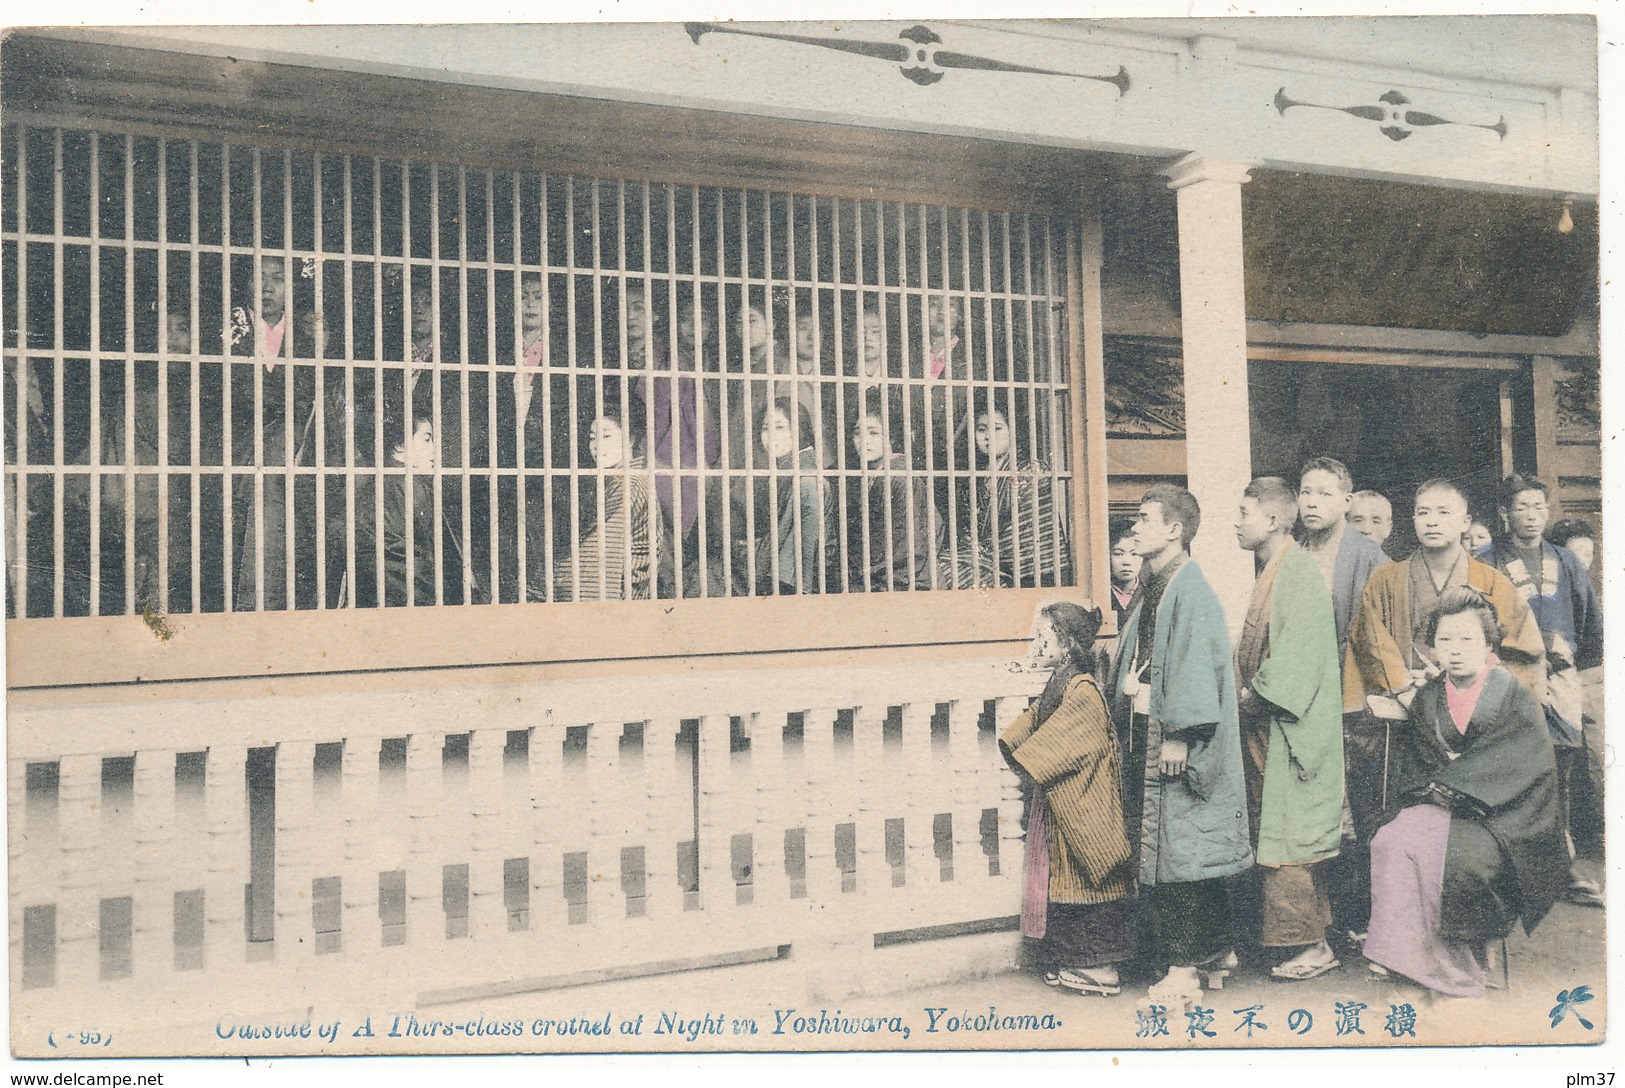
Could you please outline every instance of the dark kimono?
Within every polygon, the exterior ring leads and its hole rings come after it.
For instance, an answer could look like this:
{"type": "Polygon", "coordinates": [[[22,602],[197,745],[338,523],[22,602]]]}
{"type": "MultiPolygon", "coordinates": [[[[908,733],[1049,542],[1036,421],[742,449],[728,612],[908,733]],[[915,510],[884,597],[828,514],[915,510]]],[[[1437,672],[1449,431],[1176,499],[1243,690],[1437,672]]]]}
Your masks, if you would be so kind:
{"type": "Polygon", "coordinates": [[[295,311],[291,304],[278,326],[283,329],[275,355],[271,355],[256,314],[245,310],[233,315],[244,336],[233,340],[232,355],[252,359],[229,363],[230,421],[233,536],[237,546],[231,564],[235,572],[234,610],[315,608],[318,594],[325,592],[329,606],[337,606],[343,575],[342,491],[330,487],[327,504],[327,585],[317,585],[316,534],[308,528],[317,514],[314,487],[284,469],[293,466],[343,466],[349,457],[344,438],[349,407],[344,367],[313,364],[326,353],[318,316],[312,311],[295,311]],[[287,529],[290,519],[294,526],[292,556],[288,550],[287,529]],[[291,601],[288,596],[290,563],[293,569],[291,601]]]}
{"type": "Polygon", "coordinates": [[[872,471],[846,480],[848,589],[854,592],[923,589],[931,588],[931,547],[933,519],[924,481],[909,476],[905,456],[893,453],[886,460],[886,472],[872,471]]]}
{"type": "Polygon", "coordinates": [[[1504,937],[1517,921],[1531,933],[1567,884],[1568,859],[1558,821],[1555,760],[1539,704],[1509,672],[1498,666],[1490,668],[1464,733],[1458,730],[1450,712],[1443,675],[1419,689],[1408,720],[1395,730],[1390,765],[1391,805],[1373,848],[1373,907],[1366,957],[1442,992],[1471,997],[1482,993],[1482,968],[1464,954],[1469,945],[1504,937]],[[1440,833],[1445,836],[1440,864],[1440,833]]]}
{"type": "Polygon", "coordinates": [[[361,477],[356,486],[356,573],[354,600],[356,607],[401,606],[408,604],[408,584],[411,588],[410,604],[420,606],[435,605],[438,582],[443,603],[461,603],[465,596],[465,577],[468,573],[457,527],[443,521],[438,550],[436,546],[433,477],[422,473],[412,476],[411,512],[407,511],[406,474],[397,472],[382,478],[383,496],[381,513],[376,504],[375,477],[361,477]],[[383,600],[378,596],[379,546],[382,542],[383,600]]]}

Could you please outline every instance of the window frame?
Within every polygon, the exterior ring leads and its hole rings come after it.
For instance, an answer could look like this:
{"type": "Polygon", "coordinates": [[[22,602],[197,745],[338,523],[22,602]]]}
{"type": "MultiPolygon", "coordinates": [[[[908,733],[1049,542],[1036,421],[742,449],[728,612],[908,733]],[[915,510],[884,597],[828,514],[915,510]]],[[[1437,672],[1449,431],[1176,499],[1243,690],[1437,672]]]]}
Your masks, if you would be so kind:
{"type": "Polygon", "coordinates": [[[984,647],[988,655],[1010,652],[1024,642],[1034,607],[1058,596],[1089,598],[1089,586],[1104,584],[1106,503],[1099,224],[1094,194],[1102,170],[1083,153],[445,84],[267,63],[228,64],[220,59],[24,36],[9,43],[4,75],[17,106],[7,123],[290,148],[351,155],[426,158],[469,168],[579,173],[592,177],[1055,215],[1063,221],[1064,251],[1060,255],[1069,379],[1071,496],[1065,510],[1075,587],[169,615],[166,632],[136,616],[7,620],[11,687],[521,664],[586,666],[621,660],[951,647],[954,654],[984,647]],[[725,141],[737,146],[785,146],[783,139],[814,140],[815,154],[780,158],[778,177],[762,177],[758,163],[729,172],[710,154],[725,141]],[[335,94],[347,98],[346,121],[316,130],[289,119],[269,132],[259,102],[272,100],[290,117],[331,114],[335,94]],[[900,140],[914,154],[967,158],[989,168],[997,160],[1004,168],[930,172],[896,166],[900,140]],[[524,111],[533,137],[492,141],[491,115],[524,111]],[[377,120],[391,116],[395,132],[417,124],[407,146],[379,147],[377,120]],[[667,154],[639,151],[651,131],[662,132],[667,154]],[[445,134],[478,115],[486,122],[453,139],[445,134]]]}

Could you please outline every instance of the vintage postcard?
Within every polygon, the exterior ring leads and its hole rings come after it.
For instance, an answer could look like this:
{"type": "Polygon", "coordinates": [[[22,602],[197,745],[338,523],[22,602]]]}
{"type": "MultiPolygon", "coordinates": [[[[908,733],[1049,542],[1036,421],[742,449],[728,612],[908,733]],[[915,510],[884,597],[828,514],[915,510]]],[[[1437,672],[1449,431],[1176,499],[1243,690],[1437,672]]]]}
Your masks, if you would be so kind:
{"type": "Polygon", "coordinates": [[[895,1051],[1594,1046],[1607,1036],[1602,445],[1598,22],[1588,14],[1329,18],[826,18],[522,24],[13,27],[0,44],[10,1052],[17,1058],[895,1051]]]}

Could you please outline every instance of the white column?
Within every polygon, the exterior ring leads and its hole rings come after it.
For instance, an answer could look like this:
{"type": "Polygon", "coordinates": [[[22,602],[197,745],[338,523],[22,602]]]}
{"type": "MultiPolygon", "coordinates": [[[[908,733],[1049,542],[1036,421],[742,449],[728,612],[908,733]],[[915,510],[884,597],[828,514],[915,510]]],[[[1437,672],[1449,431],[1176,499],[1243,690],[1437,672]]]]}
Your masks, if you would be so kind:
{"type": "Polygon", "coordinates": [[[1257,164],[1190,155],[1163,171],[1177,197],[1183,355],[1187,428],[1187,484],[1201,506],[1202,525],[1191,550],[1224,606],[1233,638],[1239,630],[1254,582],[1251,555],[1238,548],[1231,530],[1236,507],[1251,475],[1244,263],[1240,187],[1257,164]]]}

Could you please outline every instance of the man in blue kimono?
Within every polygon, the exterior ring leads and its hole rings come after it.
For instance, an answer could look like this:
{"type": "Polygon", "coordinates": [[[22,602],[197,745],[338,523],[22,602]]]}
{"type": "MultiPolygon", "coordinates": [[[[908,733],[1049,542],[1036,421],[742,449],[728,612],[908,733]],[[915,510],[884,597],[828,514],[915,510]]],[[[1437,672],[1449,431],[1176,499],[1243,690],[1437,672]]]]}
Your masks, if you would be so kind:
{"type": "Polygon", "coordinates": [[[1224,879],[1252,866],[1231,646],[1224,613],[1211,587],[1187,552],[1200,523],[1199,505],[1187,489],[1158,484],[1143,495],[1135,528],[1135,549],[1144,561],[1139,592],[1126,617],[1109,692],[1123,757],[1125,816],[1136,859],[1150,958],[1169,972],[1151,991],[1161,1001],[1200,994],[1201,975],[1232,966],[1230,905],[1224,879]]]}
{"type": "MultiPolygon", "coordinates": [[[[1480,559],[1502,571],[1529,605],[1544,641],[1547,681],[1544,711],[1557,756],[1561,825],[1568,836],[1574,785],[1585,773],[1587,743],[1594,743],[1584,728],[1581,672],[1602,664],[1602,619],[1600,601],[1587,571],[1571,551],[1542,539],[1549,516],[1549,486],[1538,478],[1515,473],[1502,481],[1498,505],[1504,533],[1477,553],[1480,559]]],[[[1566,898],[1573,903],[1601,908],[1604,904],[1599,888],[1571,867],[1566,898]]],[[[1567,847],[1573,856],[1571,835],[1567,847]]]]}

